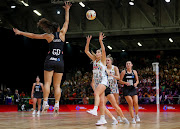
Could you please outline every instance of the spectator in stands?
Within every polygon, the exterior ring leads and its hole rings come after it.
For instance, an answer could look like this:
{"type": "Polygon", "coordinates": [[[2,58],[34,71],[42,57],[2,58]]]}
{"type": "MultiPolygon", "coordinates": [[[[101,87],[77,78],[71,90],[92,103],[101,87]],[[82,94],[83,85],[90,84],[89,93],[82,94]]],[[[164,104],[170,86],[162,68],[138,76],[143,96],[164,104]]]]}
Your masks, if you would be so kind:
{"type": "Polygon", "coordinates": [[[0,90],[0,104],[4,104],[4,95],[2,90],[0,90]]]}
{"type": "Polygon", "coordinates": [[[10,97],[12,93],[11,94],[11,89],[9,88],[7,88],[7,93],[8,97],[10,97]]]}
{"type": "Polygon", "coordinates": [[[173,97],[171,93],[169,93],[167,97],[168,97],[168,104],[172,104],[173,102],[173,97]]]}
{"type": "Polygon", "coordinates": [[[167,94],[166,96],[164,91],[163,93],[160,97],[160,100],[161,104],[168,104],[167,98],[167,94]]]}
{"type": "Polygon", "coordinates": [[[25,96],[25,94],[23,90],[22,93],[20,95],[21,98],[24,98],[25,96]]]}
{"type": "Polygon", "coordinates": [[[150,104],[155,104],[156,101],[155,100],[156,98],[153,94],[152,92],[149,97],[150,99],[150,104]]]}
{"type": "Polygon", "coordinates": [[[15,90],[14,99],[14,103],[15,105],[19,105],[20,100],[20,96],[17,89],[15,90]]]}
{"type": "Polygon", "coordinates": [[[88,97],[85,95],[84,94],[83,100],[83,104],[89,104],[89,97],[88,97]]]}
{"type": "Polygon", "coordinates": [[[173,98],[174,96],[173,100],[173,104],[178,104],[179,95],[176,93],[174,93],[173,98]]]}

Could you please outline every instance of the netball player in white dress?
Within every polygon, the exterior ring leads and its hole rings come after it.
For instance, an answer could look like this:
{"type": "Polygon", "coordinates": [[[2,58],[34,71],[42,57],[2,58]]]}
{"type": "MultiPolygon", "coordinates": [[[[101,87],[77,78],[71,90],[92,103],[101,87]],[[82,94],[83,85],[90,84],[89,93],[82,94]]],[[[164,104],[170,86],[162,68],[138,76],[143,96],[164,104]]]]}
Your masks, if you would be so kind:
{"type": "Polygon", "coordinates": [[[100,33],[99,38],[99,40],[101,45],[102,53],[100,49],[96,51],[96,54],[91,54],[89,50],[89,44],[92,37],[93,36],[88,36],[87,38],[87,42],[85,50],[86,54],[93,60],[93,79],[92,84],[95,84],[93,85],[92,85],[94,92],[95,100],[94,109],[87,111],[89,113],[93,115],[97,116],[98,105],[100,107],[100,111],[101,117],[96,124],[97,125],[102,125],[107,123],[105,119],[105,112],[113,119],[113,123],[111,124],[117,124],[118,122],[106,108],[105,105],[105,95],[108,96],[113,96],[113,97],[109,97],[111,103],[115,109],[119,112],[124,119],[124,115],[123,115],[121,110],[117,104],[115,99],[113,95],[111,94],[111,90],[110,90],[107,78],[106,65],[106,61],[103,60],[106,59],[106,55],[103,54],[106,54],[105,49],[103,44],[102,39],[105,38],[104,34],[100,33]]]}
{"type": "MultiPolygon", "coordinates": [[[[113,59],[110,54],[109,54],[106,59],[107,69],[109,72],[108,78],[109,86],[111,90],[111,92],[114,96],[118,105],[119,105],[119,92],[117,80],[119,80],[120,76],[119,70],[117,66],[112,65],[113,63],[113,59]]],[[[118,122],[122,122],[120,115],[119,116],[117,112],[118,117],[117,118],[118,122]]]]}

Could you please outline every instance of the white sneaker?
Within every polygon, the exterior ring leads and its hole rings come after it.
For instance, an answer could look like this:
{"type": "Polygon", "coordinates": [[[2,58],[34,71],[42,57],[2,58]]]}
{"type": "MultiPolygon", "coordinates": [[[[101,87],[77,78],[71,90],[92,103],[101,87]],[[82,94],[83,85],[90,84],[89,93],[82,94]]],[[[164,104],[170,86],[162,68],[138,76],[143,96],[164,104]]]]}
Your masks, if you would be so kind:
{"type": "Polygon", "coordinates": [[[43,103],[43,107],[41,108],[43,108],[42,112],[44,113],[45,111],[46,113],[49,108],[49,106],[46,102],[46,104],[43,103]]]}
{"type": "Polygon", "coordinates": [[[54,113],[58,114],[59,112],[59,105],[55,105],[54,108],[54,113]]]}
{"type": "Polygon", "coordinates": [[[106,124],[108,122],[104,119],[101,119],[97,121],[96,125],[98,126],[106,124]]]}
{"type": "Polygon", "coordinates": [[[112,125],[117,125],[118,123],[118,121],[117,120],[113,120],[112,125]]]}
{"type": "Polygon", "coordinates": [[[135,124],[136,124],[135,118],[132,118],[132,122],[130,123],[135,124]]]}
{"type": "Polygon", "coordinates": [[[122,120],[124,124],[129,124],[129,121],[125,118],[122,119],[122,120]]]}
{"type": "Polygon", "coordinates": [[[121,118],[119,117],[118,116],[117,120],[119,123],[123,122],[121,118]]]}
{"type": "Polygon", "coordinates": [[[36,113],[35,109],[32,113],[32,115],[35,115],[36,113]]]}
{"type": "Polygon", "coordinates": [[[86,112],[95,116],[97,116],[97,110],[95,110],[91,109],[93,110],[89,110],[86,112]]]}
{"type": "Polygon", "coordinates": [[[40,111],[39,112],[38,110],[37,115],[40,115],[40,111]]]}
{"type": "Polygon", "coordinates": [[[135,115],[136,122],[140,122],[140,119],[138,115],[135,115]]]}

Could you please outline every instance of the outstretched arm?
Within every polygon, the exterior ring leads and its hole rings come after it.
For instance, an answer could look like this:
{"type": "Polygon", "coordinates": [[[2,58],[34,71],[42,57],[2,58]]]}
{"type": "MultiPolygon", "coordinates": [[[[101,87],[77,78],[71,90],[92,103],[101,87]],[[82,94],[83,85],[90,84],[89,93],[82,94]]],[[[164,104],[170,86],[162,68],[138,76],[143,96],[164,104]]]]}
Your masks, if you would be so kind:
{"type": "Polygon", "coordinates": [[[95,56],[90,53],[89,48],[90,41],[92,37],[93,36],[88,36],[86,37],[87,41],[85,48],[85,52],[88,56],[88,57],[94,61],[95,61],[96,57],[95,59],[95,56]]]}
{"type": "Polygon", "coordinates": [[[14,31],[16,35],[22,35],[29,38],[36,39],[46,39],[48,42],[49,38],[49,35],[47,34],[37,34],[26,32],[21,31],[15,28],[13,28],[13,32],[14,31]]]}
{"type": "Polygon", "coordinates": [[[62,7],[65,9],[65,22],[61,30],[61,32],[65,35],[68,29],[69,21],[69,10],[72,5],[70,2],[65,2],[65,6],[62,7]]]}
{"type": "Polygon", "coordinates": [[[101,31],[99,35],[99,40],[102,51],[102,61],[105,65],[106,63],[106,54],[105,47],[103,43],[103,39],[106,37],[101,31]]]}

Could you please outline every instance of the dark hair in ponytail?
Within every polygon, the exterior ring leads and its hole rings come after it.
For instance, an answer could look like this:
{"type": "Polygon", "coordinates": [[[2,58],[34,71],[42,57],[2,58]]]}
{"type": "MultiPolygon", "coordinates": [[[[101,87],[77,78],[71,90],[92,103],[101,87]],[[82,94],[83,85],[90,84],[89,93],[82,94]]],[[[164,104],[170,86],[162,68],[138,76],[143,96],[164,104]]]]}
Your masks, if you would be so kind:
{"type": "Polygon", "coordinates": [[[37,24],[37,26],[42,28],[46,33],[53,33],[57,32],[57,30],[59,26],[59,24],[54,22],[50,22],[50,21],[44,18],[43,18],[40,20],[39,21],[37,24]]]}

